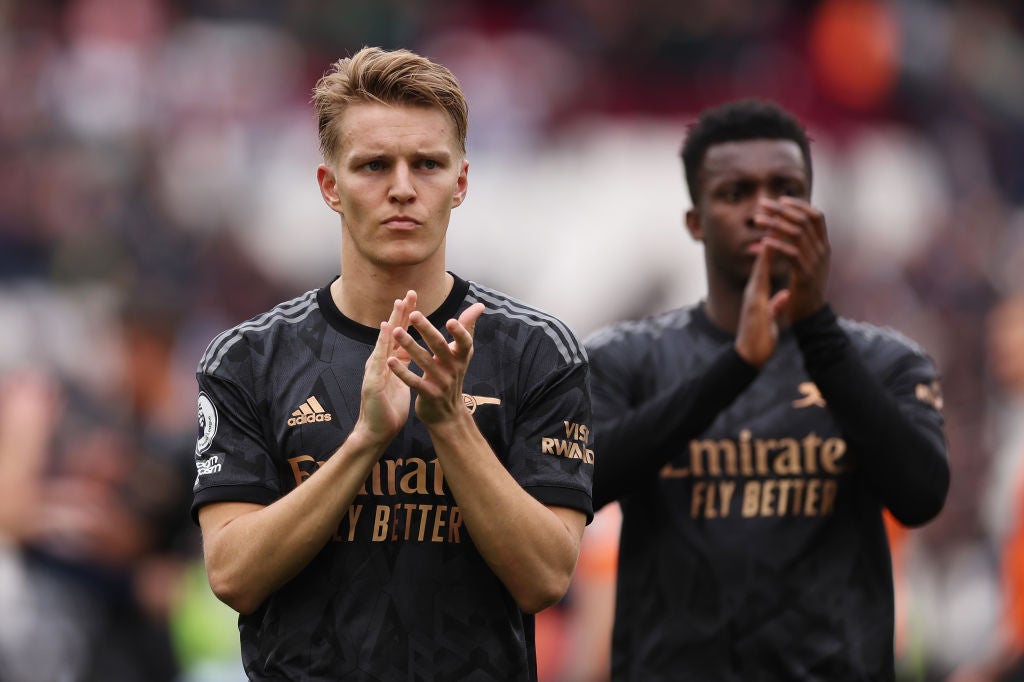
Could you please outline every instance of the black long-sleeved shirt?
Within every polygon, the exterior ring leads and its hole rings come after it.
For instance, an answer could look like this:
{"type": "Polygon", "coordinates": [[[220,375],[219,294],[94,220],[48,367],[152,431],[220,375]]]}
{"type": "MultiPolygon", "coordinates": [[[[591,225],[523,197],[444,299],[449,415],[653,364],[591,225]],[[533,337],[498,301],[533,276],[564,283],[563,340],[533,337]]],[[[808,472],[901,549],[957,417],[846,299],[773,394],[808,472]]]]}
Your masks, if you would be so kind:
{"type": "Polygon", "coordinates": [[[735,354],[732,337],[713,326],[700,306],[611,327],[588,340],[594,402],[595,506],[619,499],[623,513],[613,664],[614,680],[742,679],[747,680],[892,679],[893,598],[890,560],[881,512],[884,506],[905,524],[923,524],[941,510],[949,484],[938,379],[933,363],[916,345],[893,331],[837,318],[828,307],[783,333],[776,353],[759,374],[735,354]]]}

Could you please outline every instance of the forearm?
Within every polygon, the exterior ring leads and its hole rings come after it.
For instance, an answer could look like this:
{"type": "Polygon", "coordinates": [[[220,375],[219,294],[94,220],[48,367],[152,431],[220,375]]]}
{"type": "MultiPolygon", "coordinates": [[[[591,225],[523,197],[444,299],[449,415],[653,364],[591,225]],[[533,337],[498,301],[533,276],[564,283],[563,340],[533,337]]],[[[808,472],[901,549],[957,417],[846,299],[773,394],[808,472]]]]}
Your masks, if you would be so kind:
{"type": "Polygon", "coordinates": [[[633,409],[615,410],[615,414],[599,415],[595,408],[595,467],[593,493],[595,510],[625,495],[639,482],[656,474],[679,448],[679,444],[696,437],[710,426],[714,419],[746,389],[757,376],[757,369],[744,361],[731,345],[700,376],[680,382],[633,409]]]}
{"type": "Polygon", "coordinates": [[[793,326],[803,355],[806,370],[821,392],[831,413],[848,439],[858,445],[858,466],[882,502],[905,525],[918,525],[932,519],[942,508],[949,485],[949,470],[942,434],[937,429],[916,421],[902,409],[896,399],[865,367],[828,306],[793,326]]]}
{"type": "Polygon", "coordinates": [[[458,504],[462,519],[477,549],[493,571],[506,587],[522,610],[529,613],[537,612],[558,601],[566,593],[578,557],[585,517],[583,513],[564,510],[557,512],[547,507],[524,490],[503,466],[467,412],[428,427],[447,482],[458,504]]]}
{"type": "Polygon", "coordinates": [[[272,504],[263,506],[240,503],[216,503],[200,509],[200,520],[203,530],[205,563],[213,592],[227,604],[242,613],[253,611],[272,593],[301,571],[331,539],[380,455],[382,447],[372,445],[354,432],[338,450],[311,475],[293,490],[272,504]]]}

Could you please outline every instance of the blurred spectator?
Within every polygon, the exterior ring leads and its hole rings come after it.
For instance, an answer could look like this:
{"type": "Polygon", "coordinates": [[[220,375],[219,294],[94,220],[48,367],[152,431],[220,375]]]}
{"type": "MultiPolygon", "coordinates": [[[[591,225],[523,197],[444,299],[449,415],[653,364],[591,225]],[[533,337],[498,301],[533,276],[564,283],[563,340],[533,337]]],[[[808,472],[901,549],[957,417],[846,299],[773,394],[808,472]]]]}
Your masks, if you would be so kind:
{"type": "Polygon", "coordinates": [[[1024,680],[1024,427],[1024,322],[1024,293],[1017,292],[1005,296],[988,316],[986,328],[988,369],[1002,399],[995,428],[997,477],[993,477],[987,492],[993,501],[990,505],[996,512],[991,519],[996,522],[991,529],[998,556],[1001,603],[990,637],[991,644],[958,668],[948,682],[1010,682],[1024,680]]]}
{"type": "Polygon", "coordinates": [[[0,434],[3,468],[21,470],[4,479],[0,499],[17,506],[4,514],[10,572],[5,588],[18,597],[5,614],[8,624],[1,647],[5,680],[173,680],[178,669],[165,632],[167,609],[173,598],[174,581],[156,580],[157,590],[141,590],[165,541],[162,535],[181,502],[163,484],[175,479],[143,454],[126,433],[67,390],[61,392],[45,375],[9,376],[4,380],[0,434]]]}

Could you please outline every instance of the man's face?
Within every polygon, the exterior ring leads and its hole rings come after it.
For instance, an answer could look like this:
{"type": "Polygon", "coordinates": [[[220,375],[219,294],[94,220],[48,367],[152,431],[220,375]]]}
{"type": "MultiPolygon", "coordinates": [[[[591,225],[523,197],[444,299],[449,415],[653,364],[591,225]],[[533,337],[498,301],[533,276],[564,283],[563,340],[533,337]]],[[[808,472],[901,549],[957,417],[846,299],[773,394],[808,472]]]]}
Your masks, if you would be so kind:
{"type": "Polygon", "coordinates": [[[460,150],[453,122],[442,109],[413,106],[391,106],[375,103],[360,103],[348,108],[338,123],[341,133],[336,162],[318,167],[318,179],[324,201],[343,217],[343,257],[346,264],[374,267],[403,267],[434,261],[444,263],[444,242],[451,210],[464,200],[467,188],[468,163],[460,150]]]}
{"type": "MultiPolygon", "coordinates": [[[[753,222],[761,198],[776,199],[786,195],[809,200],[810,182],[799,145],[789,140],[760,139],[717,144],[708,149],[701,168],[699,201],[687,214],[687,226],[693,237],[704,243],[706,264],[714,276],[721,277],[741,290],[747,280],[765,232],[753,222]]],[[[776,288],[784,283],[788,269],[784,259],[778,258],[773,261],[772,278],[776,288]]]]}

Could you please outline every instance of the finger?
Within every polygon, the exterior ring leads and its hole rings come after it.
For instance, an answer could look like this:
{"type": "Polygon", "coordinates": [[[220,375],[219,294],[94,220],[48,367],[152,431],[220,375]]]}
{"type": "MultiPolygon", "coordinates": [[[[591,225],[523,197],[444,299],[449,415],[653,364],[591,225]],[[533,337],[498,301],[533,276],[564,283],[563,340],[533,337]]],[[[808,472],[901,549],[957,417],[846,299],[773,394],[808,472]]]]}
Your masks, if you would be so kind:
{"type": "Polygon", "coordinates": [[[427,385],[424,379],[411,370],[407,363],[404,363],[393,357],[388,359],[387,364],[388,369],[401,381],[410,388],[419,392],[423,392],[427,385]]]}
{"type": "Polygon", "coordinates": [[[780,237],[788,238],[794,241],[800,239],[803,235],[805,230],[800,224],[794,224],[795,221],[790,221],[779,215],[770,213],[757,213],[754,217],[755,224],[770,233],[780,237]]]}
{"type": "Polygon", "coordinates": [[[792,197],[782,197],[779,201],[780,209],[787,211],[787,215],[801,215],[808,226],[808,233],[817,244],[827,242],[827,231],[824,213],[808,202],[792,197]]]}
{"type": "Polygon", "coordinates": [[[399,345],[401,350],[407,355],[410,361],[418,365],[422,368],[426,368],[434,359],[433,354],[428,350],[419,344],[416,340],[409,332],[404,329],[398,328],[393,333],[396,341],[399,345]]]}
{"type": "Polygon", "coordinates": [[[770,286],[770,279],[771,263],[774,256],[775,248],[766,240],[761,241],[761,249],[756,255],[750,278],[751,285],[763,290],[767,291],[770,286]]]}
{"type": "Polygon", "coordinates": [[[475,303],[464,311],[457,320],[451,319],[446,323],[446,327],[453,337],[454,343],[453,351],[456,357],[463,358],[469,355],[472,350],[476,324],[486,307],[481,303],[475,303]]]}
{"type": "Polygon", "coordinates": [[[803,234],[796,238],[786,239],[773,233],[764,237],[764,243],[780,253],[790,264],[791,272],[798,276],[808,275],[810,268],[809,264],[813,261],[813,247],[808,244],[808,240],[803,238],[803,234]]]}
{"type": "Polygon", "coordinates": [[[418,332],[429,350],[439,359],[450,357],[451,351],[447,340],[441,332],[431,324],[429,320],[419,312],[415,312],[410,318],[412,325],[418,332]]]}
{"type": "Polygon", "coordinates": [[[471,336],[474,332],[476,323],[486,308],[483,303],[478,302],[472,305],[462,312],[457,321],[468,331],[471,336]]]}
{"type": "Polygon", "coordinates": [[[788,306],[791,293],[789,289],[783,289],[775,294],[770,301],[770,305],[773,319],[777,320],[788,311],[788,306]]]}
{"type": "Polygon", "coordinates": [[[418,296],[416,290],[408,290],[403,300],[405,304],[405,309],[406,315],[405,320],[408,321],[408,315],[414,310],[416,310],[418,300],[418,296]]]}
{"type": "MultiPolygon", "coordinates": [[[[409,319],[412,312],[416,309],[417,295],[414,290],[408,290],[403,298],[395,300],[392,313],[388,321],[389,325],[392,329],[407,329],[410,323],[409,319]]],[[[397,338],[392,346],[392,352],[398,349],[397,338]]]]}
{"type": "Polygon", "coordinates": [[[793,265],[800,266],[801,252],[798,246],[787,241],[771,236],[766,236],[762,241],[762,249],[769,249],[773,258],[781,256],[793,265]]]}
{"type": "Polygon", "coordinates": [[[393,303],[393,308],[387,320],[381,323],[380,327],[381,331],[378,336],[378,342],[373,352],[376,354],[379,348],[386,355],[394,351],[396,347],[394,338],[392,333],[394,329],[401,326],[406,315],[405,308],[405,299],[395,299],[393,303]]]}
{"type": "Polygon", "coordinates": [[[387,321],[382,321],[379,326],[379,333],[374,347],[367,361],[367,368],[380,369],[381,365],[390,353],[393,342],[392,331],[390,326],[387,321]]]}
{"type": "Polygon", "coordinates": [[[792,276],[801,281],[811,279],[822,257],[819,246],[815,244],[813,239],[806,235],[797,240],[791,241],[779,239],[772,234],[764,239],[766,244],[770,244],[790,263],[792,276]]]}

